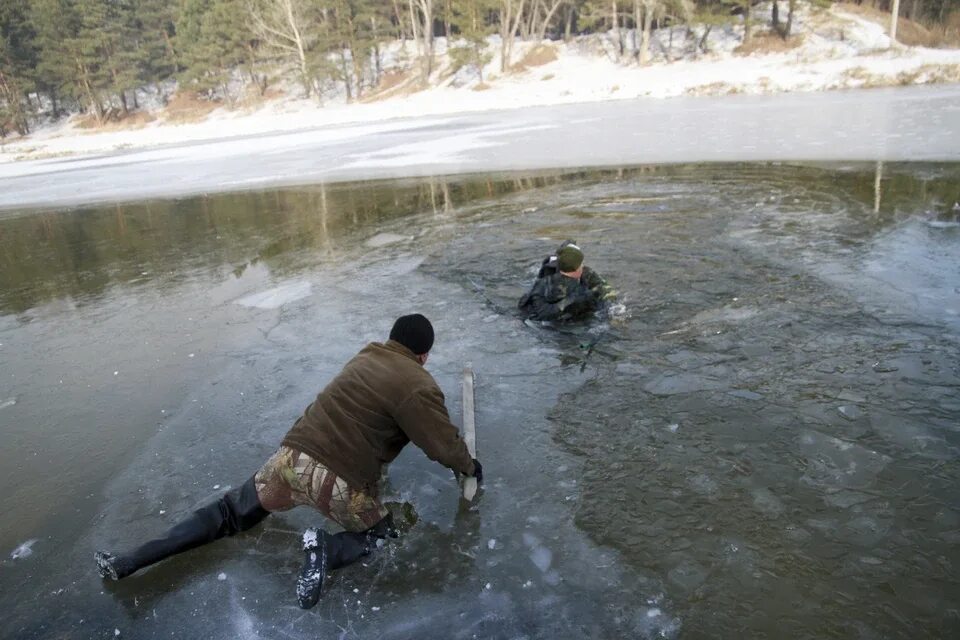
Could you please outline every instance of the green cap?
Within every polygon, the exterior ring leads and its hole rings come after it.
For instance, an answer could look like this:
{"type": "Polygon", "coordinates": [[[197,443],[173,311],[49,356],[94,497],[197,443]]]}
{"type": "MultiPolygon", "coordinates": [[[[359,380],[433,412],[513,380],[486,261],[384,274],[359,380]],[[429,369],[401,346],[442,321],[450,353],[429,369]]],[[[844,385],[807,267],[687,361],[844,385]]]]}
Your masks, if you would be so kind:
{"type": "Polygon", "coordinates": [[[557,265],[560,272],[571,272],[575,271],[582,265],[584,257],[583,253],[578,246],[571,244],[567,244],[557,253],[557,265]]]}

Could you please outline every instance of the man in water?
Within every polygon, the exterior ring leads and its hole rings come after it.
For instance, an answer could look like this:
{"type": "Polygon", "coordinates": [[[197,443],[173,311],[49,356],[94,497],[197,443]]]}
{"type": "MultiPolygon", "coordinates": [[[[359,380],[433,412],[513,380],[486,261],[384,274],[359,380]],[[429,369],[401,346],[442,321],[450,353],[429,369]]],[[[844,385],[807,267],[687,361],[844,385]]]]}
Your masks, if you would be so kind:
{"type": "Polygon", "coordinates": [[[434,379],[424,368],[435,337],[432,325],[423,315],[415,314],[397,318],[386,343],[370,343],[346,364],[338,376],[326,386],[284,437],[280,447],[254,476],[219,499],[193,513],[162,536],[125,553],[96,552],[95,556],[100,576],[117,580],[171,556],[253,527],[272,512],[288,510],[299,505],[310,505],[345,529],[334,536],[321,529],[308,529],[302,537],[306,560],[297,585],[299,605],[307,610],[318,602],[326,572],[350,564],[371,553],[379,540],[397,536],[392,517],[378,498],[378,485],[385,466],[394,460],[407,443],[412,441],[434,460],[460,474],[482,480],[482,466],[472,459],[456,427],[450,422],[443,394],[434,379]]]}
{"type": "Polygon", "coordinates": [[[544,321],[567,321],[583,319],[614,298],[616,294],[601,276],[583,264],[584,254],[576,244],[568,240],[561,245],[556,254],[544,259],[535,282],[530,291],[521,298],[517,306],[532,319],[544,321]]]}

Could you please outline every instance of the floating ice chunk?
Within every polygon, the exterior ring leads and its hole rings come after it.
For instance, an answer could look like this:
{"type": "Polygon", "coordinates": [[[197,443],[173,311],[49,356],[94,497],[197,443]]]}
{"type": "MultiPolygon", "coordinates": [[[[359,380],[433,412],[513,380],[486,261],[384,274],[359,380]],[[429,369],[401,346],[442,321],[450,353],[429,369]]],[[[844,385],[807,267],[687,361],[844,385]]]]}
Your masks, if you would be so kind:
{"type": "Polygon", "coordinates": [[[782,514],[784,508],[782,503],[779,498],[766,488],[755,488],[752,492],[754,506],[763,513],[771,517],[776,517],[782,514]]]}
{"type": "Polygon", "coordinates": [[[849,420],[856,420],[860,418],[864,413],[855,405],[843,405],[838,408],[839,413],[845,418],[849,420]]]}
{"type": "Polygon", "coordinates": [[[488,548],[488,549],[492,550],[495,549],[496,545],[496,539],[490,539],[487,544],[488,548]]]}
{"type": "Polygon", "coordinates": [[[384,232],[375,235],[365,241],[365,245],[369,247],[376,248],[385,246],[399,242],[412,240],[413,236],[402,235],[384,232]]]}
{"type": "Polygon", "coordinates": [[[10,557],[15,560],[28,557],[33,554],[32,547],[39,539],[31,539],[21,544],[12,551],[10,557]]]}
{"type": "Polygon", "coordinates": [[[376,606],[374,606],[370,609],[375,612],[376,612],[380,611],[380,607],[376,606]]]}
{"type": "Polygon", "coordinates": [[[216,490],[220,489],[221,485],[219,484],[215,484],[213,487],[214,490],[216,490]]]}
{"type": "Polygon", "coordinates": [[[487,590],[491,590],[492,588],[492,584],[490,583],[486,583],[485,588],[487,590]]]}
{"type": "Polygon", "coordinates": [[[115,628],[114,635],[115,637],[119,637],[121,634],[120,635],[120,630],[117,628],[115,628]]]}
{"type": "Polygon", "coordinates": [[[120,371],[114,371],[113,374],[114,376],[118,376],[119,372],[120,371]]]}
{"type": "Polygon", "coordinates": [[[675,433],[677,432],[679,428],[679,424],[675,423],[667,426],[667,428],[670,432],[675,433]]]}
{"type": "Polygon", "coordinates": [[[12,397],[4,400],[0,402],[0,409],[2,409],[15,405],[17,401],[16,397],[12,397]]]}
{"type": "Polygon", "coordinates": [[[661,615],[661,610],[658,608],[653,608],[648,610],[646,614],[648,618],[653,618],[658,616],[661,615]]]}
{"type": "Polygon", "coordinates": [[[551,550],[543,546],[535,547],[530,555],[531,560],[540,571],[545,573],[549,570],[552,563],[552,554],[551,550]]]}
{"type": "Polygon", "coordinates": [[[262,292],[246,296],[235,302],[242,306],[265,309],[275,309],[294,301],[307,297],[311,292],[311,283],[303,281],[296,281],[262,292]]]}
{"type": "Polygon", "coordinates": [[[225,581],[227,577],[227,575],[223,572],[222,572],[218,574],[217,579],[220,581],[225,581]]]}

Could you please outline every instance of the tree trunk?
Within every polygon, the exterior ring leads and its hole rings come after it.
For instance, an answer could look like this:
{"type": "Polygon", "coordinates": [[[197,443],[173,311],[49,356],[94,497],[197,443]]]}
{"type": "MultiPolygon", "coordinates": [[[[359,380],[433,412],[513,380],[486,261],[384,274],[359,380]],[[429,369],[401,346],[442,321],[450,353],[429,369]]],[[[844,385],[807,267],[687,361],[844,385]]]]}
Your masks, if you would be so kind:
{"type": "Polygon", "coordinates": [[[773,0],[772,5],[772,16],[771,23],[774,30],[782,35],[782,32],[780,31],[779,8],[778,0],[773,0]]]}
{"type": "Polygon", "coordinates": [[[307,61],[304,48],[303,41],[298,23],[293,13],[293,4],[292,0],[284,0],[284,6],[285,14],[297,51],[299,62],[302,82],[306,93],[306,97],[309,97],[311,90],[311,85],[307,61]]]}
{"type": "Polygon", "coordinates": [[[792,31],[792,26],[795,13],[795,0],[788,0],[788,13],[786,25],[784,31],[784,39],[786,40],[790,35],[792,31]]]}
{"type": "Polygon", "coordinates": [[[644,65],[648,64],[650,59],[650,46],[653,12],[651,2],[643,2],[643,19],[642,35],[639,54],[639,64],[644,65]]]}
{"type": "Polygon", "coordinates": [[[744,28],[743,45],[747,45],[751,40],[751,31],[750,0],[744,0],[742,5],[744,9],[743,15],[744,17],[744,28]]]}
{"type": "Polygon", "coordinates": [[[917,19],[920,2],[920,0],[912,0],[911,6],[909,11],[908,16],[911,21],[915,21],[917,19]]]}
{"type": "Polygon", "coordinates": [[[174,65],[174,71],[177,72],[181,71],[176,55],[176,53],[166,29],[161,29],[162,36],[166,47],[169,54],[174,65]]]}
{"type": "Polygon", "coordinates": [[[501,23],[501,72],[505,72],[509,69],[513,46],[516,33],[521,21],[525,0],[502,0],[501,5],[500,19],[501,23]],[[513,2],[517,2],[516,7],[513,2]]]}
{"type": "Polygon", "coordinates": [[[413,0],[408,0],[408,4],[411,24],[412,36],[416,44],[418,52],[418,57],[422,57],[423,53],[422,46],[422,42],[419,35],[418,21],[415,16],[415,12],[413,2],[413,0]]]}
{"type": "Polygon", "coordinates": [[[102,125],[104,113],[103,107],[99,100],[96,96],[89,81],[88,70],[81,60],[75,59],[78,71],[78,77],[77,79],[81,86],[81,90],[86,94],[90,103],[90,107],[94,110],[96,120],[98,125],[102,125]]]}
{"type": "Polygon", "coordinates": [[[444,7],[444,34],[447,40],[447,44],[448,50],[450,45],[451,31],[451,19],[452,11],[451,0],[445,0],[444,7]]]}
{"type": "Polygon", "coordinates": [[[641,23],[642,19],[641,4],[640,0],[634,0],[633,5],[633,17],[634,21],[633,38],[633,58],[639,65],[641,38],[641,23]]]}
{"type": "Polygon", "coordinates": [[[575,9],[572,5],[568,5],[564,29],[564,42],[570,42],[572,35],[572,27],[575,13],[575,9]]]}
{"type": "Polygon", "coordinates": [[[433,0],[415,0],[419,11],[419,18],[413,6],[414,0],[409,0],[411,19],[415,35],[419,27],[423,47],[418,47],[421,55],[422,84],[426,86],[433,69],[434,44],[433,27],[433,0]]]}
{"type": "Polygon", "coordinates": [[[349,68],[346,56],[346,46],[344,43],[340,43],[340,52],[342,72],[346,95],[346,99],[348,103],[353,101],[352,90],[349,68]]]}
{"type": "Polygon", "coordinates": [[[697,45],[698,50],[702,51],[707,54],[706,44],[708,37],[713,25],[707,25],[704,33],[697,45]]]}
{"type": "Polygon", "coordinates": [[[404,21],[401,15],[401,11],[397,0],[392,0],[392,4],[397,25],[397,38],[403,42],[406,40],[406,30],[403,26],[404,21]]]}
{"type": "Polygon", "coordinates": [[[557,9],[563,4],[563,0],[555,0],[553,7],[549,9],[539,29],[537,42],[542,42],[546,37],[546,31],[548,28],[550,22],[553,18],[557,9]]]}
{"type": "Polygon", "coordinates": [[[620,27],[620,23],[617,2],[616,0],[612,0],[611,7],[611,26],[614,32],[615,42],[616,60],[620,61],[624,52],[624,44],[620,27]]]}
{"type": "Polygon", "coordinates": [[[376,18],[371,15],[371,26],[373,35],[374,51],[374,74],[373,86],[375,87],[379,85],[382,72],[381,52],[379,48],[379,36],[376,18]]]}
{"type": "Polygon", "coordinates": [[[899,16],[899,10],[900,0],[893,0],[893,3],[891,11],[891,19],[889,35],[892,42],[892,46],[895,46],[897,42],[896,38],[898,18],[899,16]]]}

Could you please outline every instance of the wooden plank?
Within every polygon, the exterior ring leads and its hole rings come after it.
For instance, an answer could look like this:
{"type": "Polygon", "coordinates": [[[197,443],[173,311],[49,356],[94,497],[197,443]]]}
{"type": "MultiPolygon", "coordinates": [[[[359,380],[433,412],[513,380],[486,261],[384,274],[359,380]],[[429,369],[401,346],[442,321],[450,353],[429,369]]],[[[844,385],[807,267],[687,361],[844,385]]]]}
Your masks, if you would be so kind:
{"type": "MultiPolygon", "coordinates": [[[[463,424],[463,437],[468,450],[472,458],[476,458],[476,442],[474,400],[474,375],[472,369],[469,365],[464,369],[462,386],[463,424]]],[[[477,479],[472,477],[466,477],[463,483],[463,498],[471,502],[477,492],[477,479]]]]}

